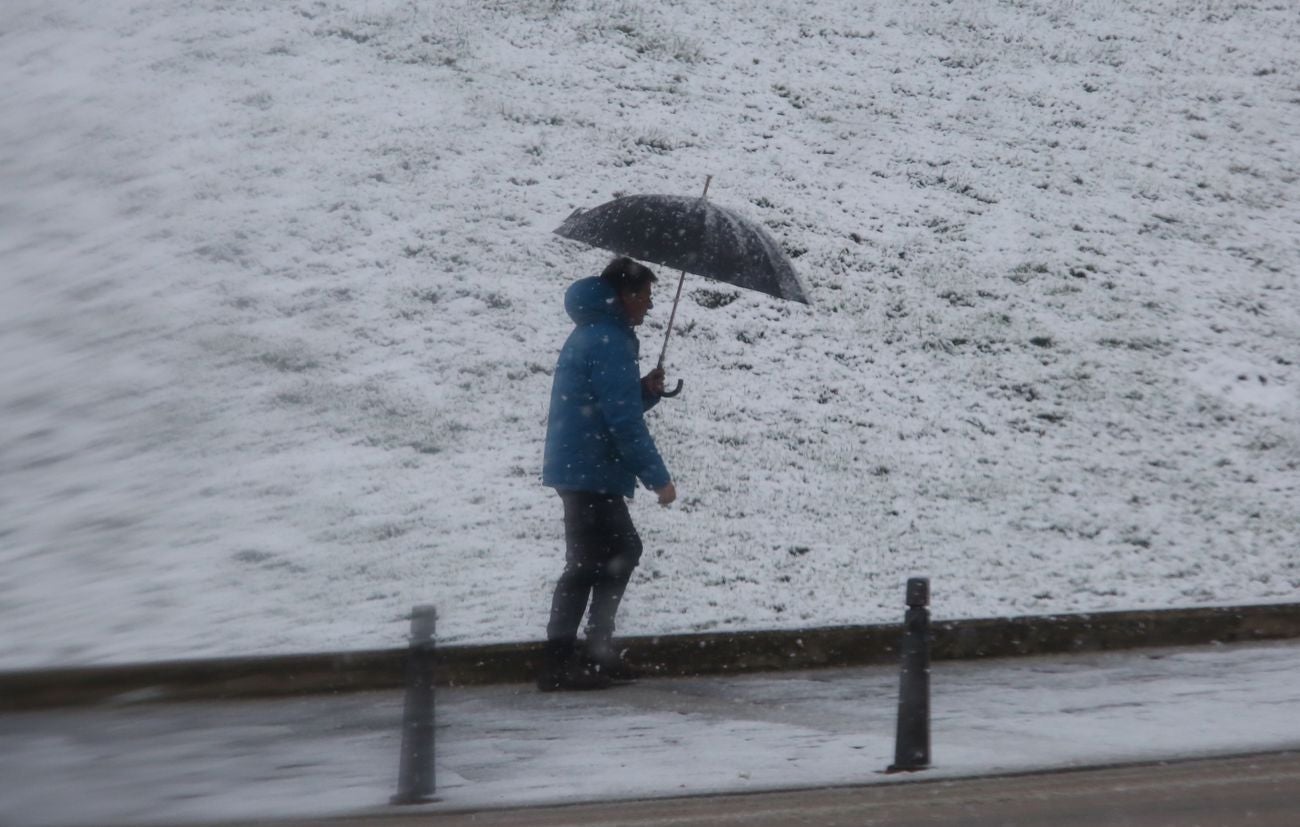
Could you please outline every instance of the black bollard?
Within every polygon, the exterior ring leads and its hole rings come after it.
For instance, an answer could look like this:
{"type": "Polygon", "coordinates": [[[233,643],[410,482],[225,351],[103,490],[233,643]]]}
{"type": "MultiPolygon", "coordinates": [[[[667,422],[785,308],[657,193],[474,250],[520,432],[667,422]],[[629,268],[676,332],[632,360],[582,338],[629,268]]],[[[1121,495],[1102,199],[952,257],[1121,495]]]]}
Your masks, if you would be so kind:
{"type": "Polygon", "coordinates": [[[436,609],[431,606],[417,606],[412,610],[410,644],[406,666],[406,693],[403,720],[398,790],[390,803],[402,805],[435,802],[434,755],[434,676],[436,609]]]}
{"type": "Polygon", "coordinates": [[[907,584],[907,604],[901,648],[901,674],[894,764],[886,770],[890,773],[918,771],[930,766],[930,665],[929,578],[910,578],[907,584]]]}

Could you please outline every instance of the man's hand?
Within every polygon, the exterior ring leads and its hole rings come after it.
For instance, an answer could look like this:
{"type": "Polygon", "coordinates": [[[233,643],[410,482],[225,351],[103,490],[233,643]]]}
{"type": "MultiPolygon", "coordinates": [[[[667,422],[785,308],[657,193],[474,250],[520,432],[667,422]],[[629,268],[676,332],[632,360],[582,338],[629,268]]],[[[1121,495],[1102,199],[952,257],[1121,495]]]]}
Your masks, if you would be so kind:
{"type": "Polygon", "coordinates": [[[661,368],[657,367],[641,379],[641,385],[646,394],[651,396],[658,397],[663,395],[665,380],[665,371],[661,368]]]}
{"type": "Polygon", "coordinates": [[[662,506],[666,507],[676,500],[676,494],[675,485],[670,481],[666,486],[654,490],[658,497],[658,503],[662,506]]]}

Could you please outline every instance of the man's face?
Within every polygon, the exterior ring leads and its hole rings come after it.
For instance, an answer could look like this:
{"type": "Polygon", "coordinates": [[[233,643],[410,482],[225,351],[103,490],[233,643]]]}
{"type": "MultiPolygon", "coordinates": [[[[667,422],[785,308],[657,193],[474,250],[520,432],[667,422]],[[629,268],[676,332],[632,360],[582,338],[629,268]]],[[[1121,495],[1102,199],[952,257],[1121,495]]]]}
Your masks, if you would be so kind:
{"type": "Polygon", "coordinates": [[[640,290],[633,292],[624,292],[620,294],[620,299],[630,323],[634,327],[642,324],[648,311],[653,307],[653,301],[651,296],[653,284],[647,281],[640,290]]]}

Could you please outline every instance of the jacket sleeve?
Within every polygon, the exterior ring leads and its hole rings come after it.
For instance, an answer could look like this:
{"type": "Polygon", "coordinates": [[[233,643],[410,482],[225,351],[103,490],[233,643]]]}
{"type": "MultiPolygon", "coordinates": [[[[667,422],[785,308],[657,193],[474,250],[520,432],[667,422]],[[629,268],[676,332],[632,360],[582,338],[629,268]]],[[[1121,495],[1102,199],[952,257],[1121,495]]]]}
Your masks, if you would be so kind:
{"type": "Polygon", "coordinates": [[[598,350],[592,366],[592,387],[598,407],[620,456],[643,484],[652,489],[658,489],[672,481],[645,422],[644,413],[647,408],[641,391],[635,348],[621,336],[610,336],[607,346],[598,350]]]}

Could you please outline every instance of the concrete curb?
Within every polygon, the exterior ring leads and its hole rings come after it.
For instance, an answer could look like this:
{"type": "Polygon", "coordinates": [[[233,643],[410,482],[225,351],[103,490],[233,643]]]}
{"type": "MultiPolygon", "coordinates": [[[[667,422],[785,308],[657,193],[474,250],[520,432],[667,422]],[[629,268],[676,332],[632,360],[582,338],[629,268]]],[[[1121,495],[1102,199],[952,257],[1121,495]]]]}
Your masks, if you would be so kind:
{"type": "MultiPolygon", "coordinates": [[[[352,652],[230,658],[89,667],[0,672],[0,712],[103,703],[246,699],[398,688],[403,684],[406,648],[352,652]]],[[[1247,606],[936,621],[932,624],[934,660],[1004,657],[1300,638],[1299,603],[1247,606]]],[[[896,662],[900,625],[869,625],[809,629],[673,635],[622,639],[630,658],[655,676],[683,676],[867,665],[896,662]]],[[[531,681],[542,649],[539,642],[439,647],[436,657],[439,685],[462,686],[531,681]]]]}

